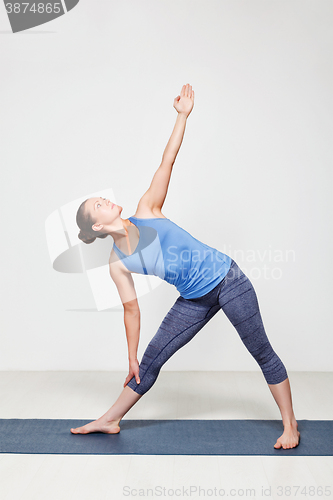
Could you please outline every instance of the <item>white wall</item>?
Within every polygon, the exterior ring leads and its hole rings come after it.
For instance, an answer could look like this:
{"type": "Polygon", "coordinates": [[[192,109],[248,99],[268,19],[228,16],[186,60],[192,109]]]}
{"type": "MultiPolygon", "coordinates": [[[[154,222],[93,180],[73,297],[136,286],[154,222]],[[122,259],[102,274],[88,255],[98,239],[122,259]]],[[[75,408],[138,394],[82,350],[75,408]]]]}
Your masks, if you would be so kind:
{"type": "MultiPolygon", "coordinates": [[[[45,220],[58,208],[89,193],[112,188],[126,218],[134,214],[138,200],[148,188],[177,118],[172,105],[183,84],[190,82],[196,94],[195,107],[188,121],[184,141],[175,164],[163,213],[197,238],[233,257],[255,286],[267,334],[288,370],[332,370],[333,335],[331,330],[332,278],[332,25],[333,5],[331,1],[201,0],[132,0],[99,3],[83,0],[70,12],[50,23],[13,35],[4,8],[0,8],[1,78],[1,226],[2,230],[0,370],[127,370],[127,348],[121,307],[98,312],[85,274],[60,274],[52,268],[45,235],[45,220]],[[273,260],[280,254],[283,261],[273,260]]],[[[204,329],[165,365],[163,370],[259,370],[258,365],[246,350],[228,319],[221,310],[204,329]]],[[[176,288],[163,282],[151,294],[140,296],[142,323],[139,357],[178,295],[176,288]]]]}

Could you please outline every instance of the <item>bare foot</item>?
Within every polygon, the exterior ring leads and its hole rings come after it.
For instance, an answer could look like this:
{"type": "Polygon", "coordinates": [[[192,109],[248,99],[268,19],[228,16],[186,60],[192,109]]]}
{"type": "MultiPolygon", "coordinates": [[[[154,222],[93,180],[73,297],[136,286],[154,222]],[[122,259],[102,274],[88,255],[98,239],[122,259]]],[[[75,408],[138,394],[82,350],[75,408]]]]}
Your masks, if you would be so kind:
{"type": "Polygon", "coordinates": [[[104,416],[103,416],[98,419],[87,424],[81,427],[75,428],[71,428],[71,432],[74,434],[85,434],[93,432],[101,432],[111,434],[119,433],[120,431],[119,423],[120,419],[111,421],[104,416]]]}
{"type": "Polygon", "coordinates": [[[283,434],[278,438],[276,443],[274,446],[275,449],[280,449],[281,447],[284,449],[289,449],[298,446],[300,439],[300,434],[298,430],[297,431],[298,425],[295,419],[295,422],[291,424],[287,425],[285,425],[283,434]]]}

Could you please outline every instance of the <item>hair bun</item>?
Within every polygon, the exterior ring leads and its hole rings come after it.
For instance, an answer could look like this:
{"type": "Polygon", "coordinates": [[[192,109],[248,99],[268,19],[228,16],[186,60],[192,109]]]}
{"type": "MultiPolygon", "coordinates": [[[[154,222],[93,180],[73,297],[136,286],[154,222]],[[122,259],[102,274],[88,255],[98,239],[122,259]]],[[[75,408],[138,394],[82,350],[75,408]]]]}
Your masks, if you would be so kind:
{"type": "Polygon", "coordinates": [[[85,243],[93,243],[91,242],[95,241],[96,237],[92,237],[86,234],[84,231],[80,230],[80,233],[78,234],[78,238],[85,243]]]}

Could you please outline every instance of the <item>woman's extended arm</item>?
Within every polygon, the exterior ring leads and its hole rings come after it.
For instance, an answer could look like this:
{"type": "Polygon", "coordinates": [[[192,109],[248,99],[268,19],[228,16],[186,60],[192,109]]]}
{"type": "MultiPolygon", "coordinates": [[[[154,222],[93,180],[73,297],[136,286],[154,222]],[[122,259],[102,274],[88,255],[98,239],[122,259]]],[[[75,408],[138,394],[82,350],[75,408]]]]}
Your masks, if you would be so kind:
{"type": "Polygon", "coordinates": [[[194,92],[189,84],[182,86],[181,94],[174,99],[174,106],[178,113],[175,126],[163,154],[161,164],[155,173],[149,188],[140,200],[139,206],[147,205],[152,209],[156,208],[161,209],[165,200],[171,175],[173,165],[183,140],[184,133],[187,119],[193,108],[194,102],[194,92]]]}
{"type": "Polygon", "coordinates": [[[137,353],[139,341],[140,333],[140,310],[130,310],[124,309],[124,321],[125,327],[128,346],[129,372],[125,380],[124,388],[134,375],[137,383],[140,383],[139,372],[139,363],[137,357],[137,353]]]}
{"type": "Polygon", "coordinates": [[[110,275],[114,282],[118,290],[120,298],[122,302],[124,310],[124,322],[126,333],[128,348],[129,373],[125,380],[124,387],[130,380],[134,376],[137,383],[140,383],[139,370],[139,363],[137,357],[137,353],[140,334],[140,311],[133,279],[131,273],[124,270],[121,261],[117,260],[113,250],[110,257],[109,264],[109,269],[110,275]]]}

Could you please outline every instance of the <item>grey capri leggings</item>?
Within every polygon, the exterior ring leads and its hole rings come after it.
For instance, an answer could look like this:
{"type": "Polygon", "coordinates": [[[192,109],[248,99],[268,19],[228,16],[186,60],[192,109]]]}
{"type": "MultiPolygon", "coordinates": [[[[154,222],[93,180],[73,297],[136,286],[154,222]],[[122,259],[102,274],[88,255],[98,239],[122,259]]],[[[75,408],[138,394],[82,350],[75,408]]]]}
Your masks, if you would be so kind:
{"type": "Polygon", "coordinates": [[[266,335],[255,290],[250,280],[238,266],[233,259],[228,273],[216,287],[205,295],[194,299],[185,299],[180,295],[163,320],[155,335],[149,343],[145,351],[139,366],[140,384],[136,383],[134,375],[127,385],[137,393],[143,395],[150,389],[155,382],[162,366],[175,352],[190,341],[221,308],[237,331],[242,341],[259,365],[268,384],[277,384],[285,380],[288,376],[284,365],[273,349],[266,335]]]}

